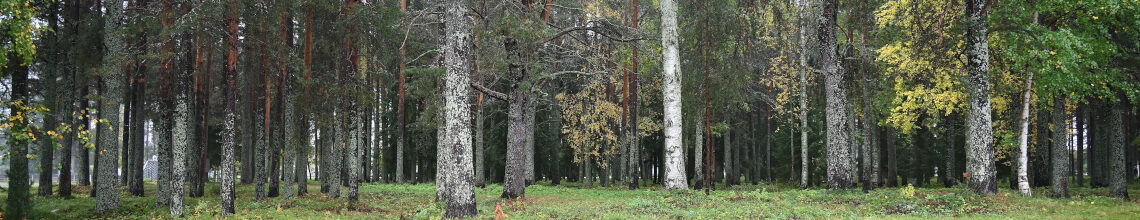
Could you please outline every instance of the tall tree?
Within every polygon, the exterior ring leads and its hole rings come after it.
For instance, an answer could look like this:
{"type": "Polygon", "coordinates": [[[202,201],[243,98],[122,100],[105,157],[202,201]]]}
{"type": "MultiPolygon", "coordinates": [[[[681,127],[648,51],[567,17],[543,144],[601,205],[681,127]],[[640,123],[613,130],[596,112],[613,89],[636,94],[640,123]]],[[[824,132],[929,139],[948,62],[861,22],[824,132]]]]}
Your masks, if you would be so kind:
{"type": "Polygon", "coordinates": [[[104,46],[108,50],[103,62],[104,69],[102,73],[102,95],[99,116],[101,122],[107,121],[99,124],[98,141],[99,148],[96,153],[98,157],[98,179],[95,183],[96,197],[96,211],[104,212],[118,209],[120,204],[118,185],[118,160],[119,132],[124,129],[113,129],[119,125],[119,117],[122,112],[119,108],[123,98],[126,73],[122,64],[126,57],[127,53],[126,49],[128,45],[124,42],[126,31],[124,27],[125,17],[125,10],[120,1],[104,0],[102,4],[105,8],[104,23],[104,46]]]}
{"type": "Polygon", "coordinates": [[[235,213],[234,204],[235,197],[234,180],[235,171],[234,166],[235,129],[236,86],[238,39],[237,33],[239,20],[238,13],[238,4],[237,0],[228,0],[225,7],[227,11],[225,17],[226,26],[225,33],[225,42],[227,54],[224,75],[225,84],[224,111],[222,138],[222,163],[220,179],[221,183],[220,196],[222,207],[221,213],[224,215],[235,213]]]}
{"type": "Polygon", "coordinates": [[[474,216],[476,212],[473,178],[471,131],[471,116],[469,104],[471,65],[473,35],[471,31],[471,18],[468,14],[467,0],[456,0],[446,5],[445,21],[446,27],[446,44],[444,49],[446,70],[446,83],[444,136],[440,137],[445,144],[439,149],[445,156],[439,159],[438,163],[444,164],[447,169],[437,171],[445,173],[446,179],[442,188],[437,187],[437,190],[446,190],[442,199],[446,204],[445,218],[460,218],[474,216]]]}
{"type": "Polygon", "coordinates": [[[17,53],[7,53],[4,73],[11,76],[11,101],[10,106],[15,106],[10,113],[14,117],[8,117],[5,124],[13,124],[8,128],[7,147],[9,162],[9,169],[6,175],[9,179],[8,197],[6,202],[5,211],[2,217],[6,218],[17,219],[27,218],[31,211],[32,204],[28,174],[28,145],[31,141],[31,118],[27,115],[31,113],[28,95],[28,82],[29,70],[25,60],[17,53]]]}
{"type": "Polygon", "coordinates": [[[1129,196],[1127,189],[1127,183],[1125,157],[1125,137],[1124,120],[1125,104],[1117,102],[1113,104],[1109,113],[1108,123],[1111,128],[1110,135],[1108,135],[1109,148],[1108,159],[1108,183],[1111,196],[1123,199],[1128,202],[1129,196]]]}
{"type": "Polygon", "coordinates": [[[1052,171],[1051,187],[1052,191],[1051,197],[1058,198],[1069,198],[1069,192],[1068,179],[1069,171],[1069,162],[1068,158],[1071,153],[1068,148],[1069,139],[1068,135],[1069,131],[1067,122],[1069,118],[1066,112],[1066,98],[1060,95],[1056,95],[1053,100],[1052,121],[1052,143],[1051,147],[1052,171]]]}
{"type": "MultiPolygon", "coordinates": [[[[681,97],[680,59],[678,46],[677,3],[673,0],[665,0],[661,2],[662,18],[662,41],[664,62],[664,78],[663,83],[665,125],[665,157],[666,179],[664,187],[667,190],[682,190],[688,188],[684,165],[684,154],[682,146],[681,97]]],[[[630,126],[636,126],[635,122],[630,126]]]]}
{"type": "Polygon", "coordinates": [[[967,41],[967,71],[969,75],[969,115],[967,119],[967,161],[968,185],[977,195],[991,195],[997,193],[996,176],[996,167],[994,159],[994,145],[991,115],[989,68],[988,17],[987,0],[969,0],[966,5],[967,25],[966,37],[967,41]]]}
{"type": "Polygon", "coordinates": [[[840,67],[840,58],[838,54],[838,44],[836,38],[838,4],[837,0],[824,0],[819,21],[820,23],[818,34],[821,50],[822,73],[825,78],[826,83],[827,109],[827,181],[829,189],[846,189],[851,187],[853,183],[851,179],[852,175],[851,158],[849,145],[850,139],[850,131],[847,119],[848,114],[846,84],[843,71],[840,67]]]}
{"type": "Polygon", "coordinates": [[[1026,87],[1023,94],[1019,139],[1018,138],[1019,144],[1017,153],[1016,170],[1016,179],[1017,189],[1023,196],[1032,196],[1032,192],[1029,185],[1028,168],[1028,145],[1030,114],[1030,105],[1032,98],[1033,78],[1033,74],[1031,72],[1026,81],[1026,87]]]}
{"type": "Polygon", "coordinates": [[[160,64],[159,97],[156,104],[156,112],[157,116],[154,125],[154,137],[156,144],[155,149],[158,155],[157,184],[155,196],[156,200],[156,206],[169,206],[171,201],[171,194],[172,156],[172,122],[171,108],[173,107],[171,90],[170,86],[174,76],[171,68],[173,57],[174,38],[171,32],[171,27],[173,19],[173,0],[161,0],[160,23],[161,27],[160,40],[162,45],[160,55],[164,56],[160,64]]]}
{"type": "MultiPolygon", "coordinates": [[[[399,79],[397,91],[398,95],[397,112],[397,120],[396,157],[395,178],[397,183],[403,183],[405,170],[404,165],[405,156],[404,149],[406,127],[405,104],[406,95],[405,94],[406,77],[405,73],[406,65],[405,61],[406,51],[407,35],[413,25],[408,23],[404,39],[400,46],[399,72],[399,79]]],[[[400,0],[400,6],[401,12],[407,13],[407,0],[400,0]]],[[[307,39],[311,39],[311,34],[307,34],[307,39]]]]}
{"type": "Polygon", "coordinates": [[[799,33],[799,43],[800,47],[799,58],[799,81],[800,85],[799,104],[801,160],[800,188],[808,188],[809,160],[808,132],[810,129],[808,125],[807,86],[808,86],[807,75],[811,70],[807,65],[807,36],[805,32],[808,27],[807,17],[809,13],[807,9],[812,7],[810,3],[814,0],[807,0],[799,4],[798,20],[800,24],[799,33]]]}

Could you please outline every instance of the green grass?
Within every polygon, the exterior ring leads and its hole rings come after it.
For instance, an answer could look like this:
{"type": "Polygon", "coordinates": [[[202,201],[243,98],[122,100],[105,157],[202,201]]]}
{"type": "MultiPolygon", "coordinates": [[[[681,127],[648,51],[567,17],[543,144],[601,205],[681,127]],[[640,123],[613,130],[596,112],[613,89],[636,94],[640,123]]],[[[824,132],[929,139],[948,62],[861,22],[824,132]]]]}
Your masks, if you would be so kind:
{"type": "MultiPolygon", "coordinates": [[[[747,219],[774,218],[784,219],[807,218],[897,218],[906,219],[933,218],[1102,219],[1140,219],[1140,200],[1124,201],[1107,196],[1107,189],[1074,188],[1070,199],[1045,198],[1048,188],[1035,189],[1035,197],[1024,197],[1004,188],[997,196],[985,197],[974,196],[967,188],[893,188],[881,189],[865,194],[860,191],[799,190],[786,186],[746,185],[713,191],[709,197],[701,191],[666,192],[658,186],[632,191],[619,187],[597,187],[590,189],[578,189],[571,183],[561,186],[552,186],[544,182],[527,188],[527,198],[520,201],[505,201],[498,198],[502,188],[498,184],[476,190],[480,220],[494,218],[496,205],[500,205],[505,214],[517,219],[747,219]]],[[[254,186],[239,185],[236,206],[237,214],[228,217],[232,219],[394,219],[402,218],[437,219],[443,215],[442,206],[434,202],[434,184],[404,185],[366,184],[361,187],[360,202],[352,203],[344,199],[329,200],[320,192],[294,199],[273,198],[262,202],[254,202],[254,186]]],[[[87,196],[88,187],[77,187],[75,198],[39,197],[34,199],[36,217],[48,219],[165,219],[169,210],[154,206],[154,184],[147,185],[147,197],[122,196],[122,209],[107,213],[94,213],[94,199],[87,196]]],[[[217,185],[211,183],[204,198],[188,198],[186,202],[187,217],[194,219],[213,219],[218,217],[217,185]]],[[[318,192],[320,184],[309,184],[309,192],[318,192]]],[[[0,192],[0,199],[6,199],[6,193],[0,192]]]]}

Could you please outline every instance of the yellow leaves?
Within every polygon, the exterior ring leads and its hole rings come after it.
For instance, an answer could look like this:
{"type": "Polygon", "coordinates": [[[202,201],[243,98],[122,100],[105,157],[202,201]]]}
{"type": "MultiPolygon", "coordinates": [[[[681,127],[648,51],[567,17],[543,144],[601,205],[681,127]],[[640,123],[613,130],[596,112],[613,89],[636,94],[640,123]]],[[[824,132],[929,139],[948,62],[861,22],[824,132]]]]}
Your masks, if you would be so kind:
{"type": "Polygon", "coordinates": [[[580,163],[589,158],[595,158],[598,165],[604,167],[608,165],[602,158],[606,156],[618,154],[621,145],[618,138],[622,135],[617,125],[621,122],[623,109],[615,100],[611,100],[615,92],[620,92],[621,84],[615,78],[607,75],[602,75],[595,78],[579,92],[575,94],[558,94],[554,97],[560,102],[563,123],[562,132],[566,137],[568,144],[574,151],[574,162],[580,163]]]}

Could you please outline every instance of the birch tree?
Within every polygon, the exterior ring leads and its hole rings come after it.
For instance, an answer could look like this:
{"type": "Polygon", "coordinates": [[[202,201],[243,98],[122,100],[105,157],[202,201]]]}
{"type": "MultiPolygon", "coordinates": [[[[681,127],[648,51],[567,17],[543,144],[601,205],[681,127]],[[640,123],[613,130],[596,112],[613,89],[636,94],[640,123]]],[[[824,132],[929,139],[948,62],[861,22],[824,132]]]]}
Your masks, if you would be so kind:
{"type": "Polygon", "coordinates": [[[669,190],[679,190],[688,189],[687,180],[685,176],[683,144],[681,114],[682,110],[681,93],[680,61],[679,57],[677,25],[677,2],[673,0],[663,0],[661,4],[662,16],[662,39],[664,66],[663,94],[664,98],[664,112],[665,120],[664,124],[665,146],[665,178],[664,189],[669,190]]]}

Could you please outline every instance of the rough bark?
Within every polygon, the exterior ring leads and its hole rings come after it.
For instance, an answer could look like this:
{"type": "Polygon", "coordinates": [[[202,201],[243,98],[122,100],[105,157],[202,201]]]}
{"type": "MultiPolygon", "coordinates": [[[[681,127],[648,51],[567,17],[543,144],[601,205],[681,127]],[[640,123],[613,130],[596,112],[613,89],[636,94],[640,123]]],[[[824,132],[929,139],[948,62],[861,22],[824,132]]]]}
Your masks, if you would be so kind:
{"type": "Polygon", "coordinates": [[[848,125],[847,97],[843,71],[840,67],[840,58],[837,53],[838,45],[836,39],[836,19],[838,4],[837,0],[823,0],[822,11],[819,19],[820,24],[818,34],[821,50],[822,73],[825,78],[825,90],[827,98],[826,114],[827,122],[827,181],[829,189],[845,189],[850,188],[852,184],[849,146],[850,136],[848,125]]]}
{"type": "Polygon", "coordinates": [[[1054,96],[1054,102],[1052,114],[1052,149],[1051,153],[1052,161],[1052,192],[1051,197],[1058,198],[1069,198],[1069,193],[1068,179],[1069,171],[1069,162],[1068,158],[1069,154],[1068,147],[1068,129],[1065,97],[1061,96],[1054,96]]]}
{"type": "MultiPolygon", "coordinates": [[[[31,214],[33,205],[31,200],[30,185],[28,173],[28,146],[30,142],[27,138],[17,138],[11,131],[23,131],[30,125],[31,120],[26,118],[18,123],[10,123],[13,125],[6,129],[6,147],[9,166],[6,176],[9,178],[8,183],[6,203],[3,213],[0,213],[0,217],[7,219],[25,219],[31,214]]],[[[4,68],[7,75],[11,75],[11,102],[20,102],[27,106],[31,106],[28,92],[29,82],[29,69],[23,58],[18,56],[13,52],[6,57],[8,63],[4,68]]],[[[96,197],[96,211],[104,211],[117,208],[118,204],[117,189],[108,189],[103,192],[111,191],[117,193],[113,200],[109,200],[104,197],[96,197]]],[[[27,115],[21,108],[14,108],[9,110],[12,115],[22,114],[27,115]]],[[[115,181],[104,181],[104,184],[114,184],[115,181]]],[[[114,75],[106,77],[114,80],[114,75]]],[[[101,174],[110,172],[101,170],[101,174]]],[[[114,180],[113,176],[108,178],[114,180]]]]}
{"type": "Polygon", "coordinates": [[[477,104],[473,114],[475,118],[474,129],[474,138],[475,172],[475,186],[483,189],[486,185],[486,177],[484,139],[484,128],[483,130],[484,120],[483,109],[484,105],[483,94],[478,94],[477,104]]]}
{"type": "MultiPolygon", "coordinates": [[[[173,108],[174,108],[173,118],[172,139],[172,171],[170,197],[170,213],[171,217],[183,217],[185,182],[188,170],[185,161],[189,155],[187,151],[193,136],[191,130],[193,129],[192,120],[193,114],[191,108],[190,80],[193,73],[191,69],[186,71],[175,76],[173,108]]],[[[195,64],[200,64],[201,57],[201,53],[197,53],[195,64]]],[[[196,41],[194,50],[201,50],[196,41]]]]}
{"type": "Polygon", "coordinates": [[[1128,201],[1130,196],[1127,191],[1127,185],[1125,157],[1126,149],[1125,131],[1123,115],[1125,114],[1126,108],[1123,103],[1114,103],[1108,117],[1108,123],[1111,128],[1109,129],[1108,142],[1109,147],[1107,172],[1110,195],[1128,201]]]}
{"type": "Polygon", "coordinates": [[[967,71],[969,75],[968,84],[971,85],[969,89],[969,103],[970,109],[967,121],[968,130],[967,135],[967,169],[969,180],[968,185],[978,195],[992,195],[997,193],[996,176],[996,167],[994,159],[994,145],[991,115],[989,68],[989,51],[987,35],[988,15],[986,8],[987,0],[970,0],[966,5],[967,22],[968,26],[966,35],[968,42],[967,56],[968,60],[967,71]]]}
{"type": "MultiPolygon", "coordinates": [[[[68,112],[66,105],[71,103],[64,101],[67,87],[63,85],[67,83],[64,69],[61,65],[63,59],[59,55],[59,49],[62,45],[58,39],[59,37],[57,33],[61,32],[58,23],[59,4],[50,4],[44,7],[44,12],[48,24],[45,28],[49,30],[42,34],[41,39],[43,46],[40,58],[45,64],[41,73],[47,75],[44,79],[45,93],[43,99],[45,105],[53,111],[47,113],[43,119],[43,130],[54,131],[60,122],[68,122],[65,117],[68,112]],[[64,78],[58,81],[56,77],[64,78]]],[[[43,197],[53,195],[53,182],[52,184],[54,151],[55,145],[68,146],[66,141],[52,138],[44,138],[41,142],[37,158],[39,162],[39,179],[37,195],[43,197]]],[[[66,136],[65,132],[60,134],[66,136]]]]}
{"type": "Polygon", "coordinates": [[[123,26],[125,10],[122,5],[110,0],[103,0],[102,4],[105,8],[104,21],[104,45],[107,50],[107,54],[103,60],[105,70],[102,74],[102,95],[99,118],[108,122],[100,123],[97,143],[99,147],[96,153],[98,157],[98,179],[95,183],[96,204],[95,208],[97,212],[104,212],[118,209],[120,205],[118,185],[118,175],[116,171],[118,167],[119,142],[118,133],[124,129],[113,129],[112,126],[119,126],[121,112],[119,106],[122,102],[126,77],[122,63],[126,55],[124,37],[125,33],[123,26]]]}
{"type": "Polygon", "coordinates": [[[461,218],[473,216],[477,213],[475,201],[472,157],[471,112],[469,104],[471,65],[473,35],[471,29],[471,18],[467,16],[467,0],[456,0],[447,5],[446,28],[447,43],[444,49],[447,70],[446,81],[447,86],[445,94],[445,134],[442,138],[445,144],[443,148],[438,149],[449,155],[440,163],[446,163],[447,170],[440,170],[448,177],[445,213],[446,218],[461,218]]]}
{"type": "Polygon", "coordinates": [[[238,13],[238,4],[237,0],[229,0],[226,4],[227,11],[226,18],[226,33],[225,44],[227,48],[226,64],[224,76],[225,80],[224,112],[222,137],[222,163],[220,179],[221,183],[220,196],[222,209],[220,213],[224,216],[235,212],[234,205],[235,196],[234,179],[235,172],[234,165],[235,130],[236,90],[237,58],[238,46],[237,33],[239,20],[238,13]]]}

